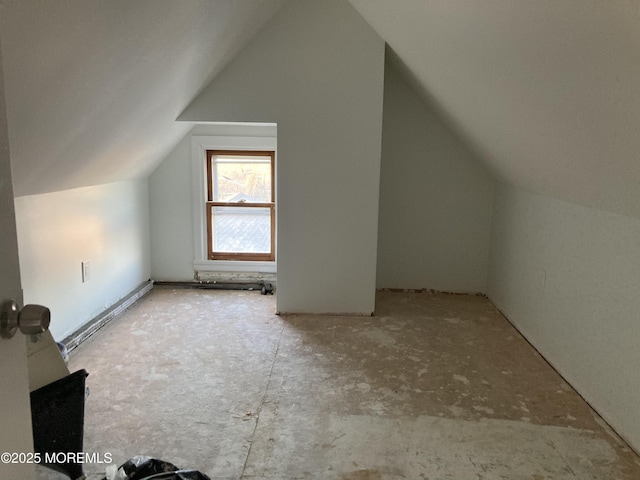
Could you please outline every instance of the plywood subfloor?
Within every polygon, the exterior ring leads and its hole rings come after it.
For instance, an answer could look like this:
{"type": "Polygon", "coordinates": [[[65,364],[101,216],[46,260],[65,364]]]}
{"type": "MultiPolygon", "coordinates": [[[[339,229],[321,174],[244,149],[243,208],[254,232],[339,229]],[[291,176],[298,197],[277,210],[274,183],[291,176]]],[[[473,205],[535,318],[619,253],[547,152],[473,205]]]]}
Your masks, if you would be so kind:
{"type": "MultiPolygon", "coordinates": [[[[378,293],[376,317],[275,316],[275,298],[254,292],[189,290],[159,287],[71,353],[70,369],[86,368],[91,393],[86,403],[85,452],[110,453],[118,464],[139,453],[163,459],[182,467],[201,470],[213,479],[403,479],[628,480],[640,478],[640,462],[630,450],[605,428],[589,407],[526,342],[486,299],[480,297],[388,292],[378,293]]],[[[85,470],[91,480],[104,476],[105,464],[86,464],[85,470]]],[[[64,478],[39,467],[39,479],[64,478]]]]}

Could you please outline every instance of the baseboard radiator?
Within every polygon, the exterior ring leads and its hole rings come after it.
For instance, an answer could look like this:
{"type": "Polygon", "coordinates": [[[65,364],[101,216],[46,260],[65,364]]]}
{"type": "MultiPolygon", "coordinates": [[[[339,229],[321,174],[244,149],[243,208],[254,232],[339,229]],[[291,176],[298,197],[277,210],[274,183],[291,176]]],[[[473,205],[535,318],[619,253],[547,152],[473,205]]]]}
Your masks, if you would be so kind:
{"type": "Polygon", "coordinates": [[[67,348],[68,353],[75,348],[101,328],[122,313],[150,291],[153,287],[153,281],[149,280],[139,286],[125,297],[109,308],[97,316],[90,320],[70,335],[65,338],[62,342],[67,348]]]}

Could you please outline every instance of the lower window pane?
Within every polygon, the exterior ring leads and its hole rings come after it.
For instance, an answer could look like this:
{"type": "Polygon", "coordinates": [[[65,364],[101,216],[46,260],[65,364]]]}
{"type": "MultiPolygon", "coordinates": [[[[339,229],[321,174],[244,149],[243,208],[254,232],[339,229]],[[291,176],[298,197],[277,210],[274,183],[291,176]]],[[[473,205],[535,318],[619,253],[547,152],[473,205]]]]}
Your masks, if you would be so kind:
{"type": "Polygon", "coordinates": [[[271,253],[271,209],[259,207],[212,207],[213,251],[217,253],[271,253]]]}

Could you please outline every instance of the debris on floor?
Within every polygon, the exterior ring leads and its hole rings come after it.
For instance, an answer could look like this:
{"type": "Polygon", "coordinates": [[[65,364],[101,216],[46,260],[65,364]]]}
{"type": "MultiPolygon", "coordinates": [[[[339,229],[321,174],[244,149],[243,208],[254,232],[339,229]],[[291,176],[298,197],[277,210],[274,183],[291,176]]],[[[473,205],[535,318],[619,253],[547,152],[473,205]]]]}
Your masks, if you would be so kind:
{"type": "Polygon", "coordinates": [[[101,480],[210,480],[209,477],[200,472],[191,469],[187,470],[180,469],[171,463],[161,460],[145,456],[135,456],[122,464],[119,468],[112,466],[107,468],[106,476],[101,480]]]}
{"type": "MultiPolygon", "coordinates": [[[[276,315],[276,297],[235,290],[154,288],[149,294],[70,353],[70,368],[86,368],[91,374],[92,395],[86,403],[84,452],[109,452],[118,464],[138,453],[165,460],[184,468],[195,468],[213,479],[386,480],[412,479],[623,480],[640,480],[640,457],[605,428],[586,403],[518,333],[485,297],[425,293],[378,292],[375,317],[316,315],[276,315]]],[[[106,464],[93,464],[85,468],[91,480],[103,479],[106,464]]],[[[61,480],[42,468],[38,480],[61,480]]]]}

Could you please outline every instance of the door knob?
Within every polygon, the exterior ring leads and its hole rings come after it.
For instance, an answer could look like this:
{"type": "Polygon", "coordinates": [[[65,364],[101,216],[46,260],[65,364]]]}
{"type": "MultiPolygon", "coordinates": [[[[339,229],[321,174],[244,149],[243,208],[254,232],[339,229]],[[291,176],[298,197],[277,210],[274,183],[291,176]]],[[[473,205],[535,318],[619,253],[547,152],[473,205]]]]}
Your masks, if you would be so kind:
{"type": "Polygon", "coordinates": [[[47,307],[32,304],[26,305],[20,310],[15,300],[6,300],[0,307],[0,337],[9,339],[13,337],[18,329],[25,335],[34,335],[45,332],[49,328],[50,320],[50,311],[47,307]]]}

